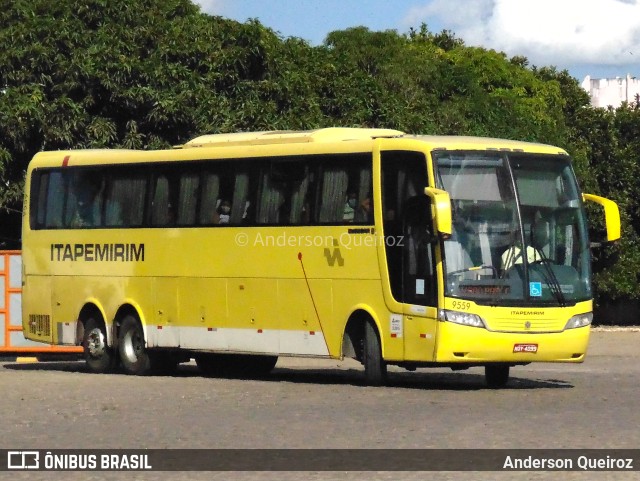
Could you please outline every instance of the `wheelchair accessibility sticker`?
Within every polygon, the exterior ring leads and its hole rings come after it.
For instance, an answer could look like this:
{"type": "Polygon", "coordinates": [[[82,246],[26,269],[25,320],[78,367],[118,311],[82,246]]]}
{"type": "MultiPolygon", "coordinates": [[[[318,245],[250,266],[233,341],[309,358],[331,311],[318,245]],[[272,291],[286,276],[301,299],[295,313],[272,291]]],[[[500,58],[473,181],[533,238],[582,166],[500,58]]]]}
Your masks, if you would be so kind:
{"type": "Polygon", "coordinates": [[[541,297],[542,295],[542,287],[541,282],[530,282],[530,296],[533,297],[541,297]]]}

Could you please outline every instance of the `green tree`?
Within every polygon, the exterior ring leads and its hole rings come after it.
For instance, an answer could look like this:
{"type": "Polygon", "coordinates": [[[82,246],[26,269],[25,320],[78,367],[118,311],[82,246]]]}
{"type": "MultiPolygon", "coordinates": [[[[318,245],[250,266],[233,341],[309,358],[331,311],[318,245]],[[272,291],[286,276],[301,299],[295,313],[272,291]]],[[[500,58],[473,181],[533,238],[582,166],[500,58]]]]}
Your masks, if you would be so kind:
{"type": "Polygon", "coordinates": [[[602,193],[616,201],[620,207],[622,224],[622,238],[618,244],[602,253],[599,260],[606,268],[597,274],[596,279],[599,290],[602,296],[609,300],[640,300],[640,185],[637,181],[640,177],[640,166],[638,162],[640,122],[640,109],[624,104],[615,110],[596,109],[597,113],[606,118],[607,135],[602,145],[593,140],[593,145],[598,147],[596,154],[599,158],[594,163],[594,173],[599,187],[602,193]]]}
{"type": "MultiPolygon", "coordinates": [[[[0,4],[0,42],[4,47],[0,60],[0,186],[0,210],[20,211],[22,180],[28,161],[39,150],[106,147],[162,148],[181,143],[200,133],[253,129],[303,127],[302,123],[320,123],[322,112],[313,96],[316,87],[309,77],[319,69],[309,66],[323,57],[305,43],[294,39],[283,41],[275,33],[256,22],[240,23],[204,14],[188,0],[90,0],[86,1],[2,0],[0,4]]],[[[14,217],[13,231],[21,219],[14,217]]]]}

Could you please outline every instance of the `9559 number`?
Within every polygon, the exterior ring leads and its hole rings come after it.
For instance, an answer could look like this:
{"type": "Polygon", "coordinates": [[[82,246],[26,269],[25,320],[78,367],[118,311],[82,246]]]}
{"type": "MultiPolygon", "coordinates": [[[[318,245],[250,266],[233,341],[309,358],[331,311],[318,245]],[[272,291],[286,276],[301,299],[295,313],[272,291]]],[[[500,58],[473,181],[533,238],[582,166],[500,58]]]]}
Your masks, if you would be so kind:
{"type": "Polygon", "coordinates": [[[460,301],[456,300],[452,302],[452,308],[456,310],[469,310],[471,307],[471,302],[465,301],[460,301]]]}

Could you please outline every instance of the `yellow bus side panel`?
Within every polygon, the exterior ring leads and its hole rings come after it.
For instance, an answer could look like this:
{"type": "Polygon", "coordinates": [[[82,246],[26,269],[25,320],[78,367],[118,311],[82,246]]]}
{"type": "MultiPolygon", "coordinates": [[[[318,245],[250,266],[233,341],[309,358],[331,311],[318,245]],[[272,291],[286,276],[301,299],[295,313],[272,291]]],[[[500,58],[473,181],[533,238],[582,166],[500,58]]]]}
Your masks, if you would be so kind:
{"type": "Polygon", "coordinates": [[[22,304],[30,306],[30,311],[23,319],[23,332],[26,339],[40,342],[53,343],[51,324],[52,320],[51,297],[51,278],[47,277],[29,276],[28,283],[29,289],[23,291],[22,298],[22,304]]]}
{"type": "MultiPolygon", "coordinates": [[[[405,347],[404,360],[409,361],[434,361],[434,352],[436,341],[438,322],[435,318],[411,316],[406,316],[404,324],[404,339],[405,347]]],[[[436,309],[429,309],[430,311],[436,309]]]]}

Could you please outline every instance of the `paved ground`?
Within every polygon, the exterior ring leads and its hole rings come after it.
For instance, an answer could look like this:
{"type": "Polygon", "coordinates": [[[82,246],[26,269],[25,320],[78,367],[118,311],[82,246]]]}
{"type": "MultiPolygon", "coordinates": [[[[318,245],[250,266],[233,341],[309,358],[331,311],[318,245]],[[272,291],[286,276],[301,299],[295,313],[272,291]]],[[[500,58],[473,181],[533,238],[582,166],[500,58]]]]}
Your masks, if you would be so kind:
{"type": "MultiPolygon", "coordinates": [[[[202,377],[193,364],[183,365],[174,376],[134,377],[122,374],[94,375],[87,373],[82,362],[20,364],[0,363],[1,449],[119,448],[427,448],[640,448],[640,331],[594,331],[585,364],[533,364],[512,369],[512,379],[505,390],[486,390],[481,368],[455,373],[447,369],[421,370],[414,373],[393,369],[389,387],[368,387],[361,384],[361,367],[354,362],[281,359],[269,380],[218,379],[202,377]]],[[[212,472],[206,473],[43,473],[42,479],[390,479],[551,479],[552,473],[241,473],[212,472]]],[[[633,473],[558,473],[562,479],[640,479],[640,470],[633,473]]],[[[12,474],[11,479],[39,479],[33,475],[20,477],[12,474]]]]}

